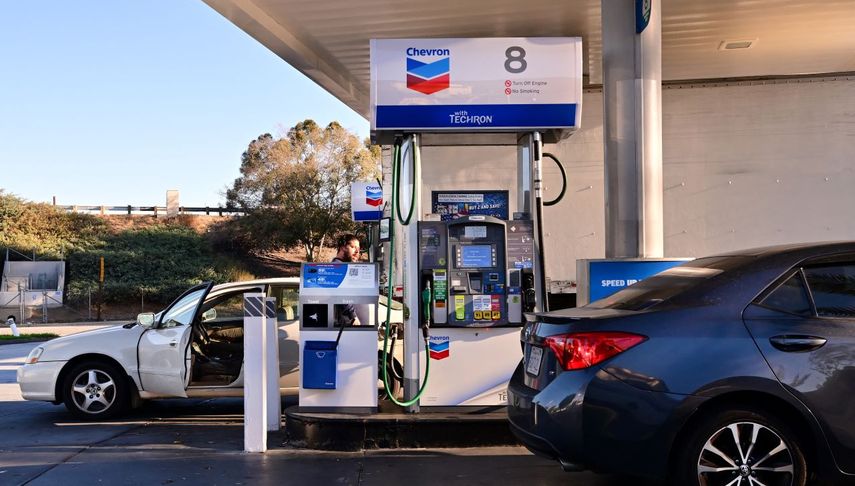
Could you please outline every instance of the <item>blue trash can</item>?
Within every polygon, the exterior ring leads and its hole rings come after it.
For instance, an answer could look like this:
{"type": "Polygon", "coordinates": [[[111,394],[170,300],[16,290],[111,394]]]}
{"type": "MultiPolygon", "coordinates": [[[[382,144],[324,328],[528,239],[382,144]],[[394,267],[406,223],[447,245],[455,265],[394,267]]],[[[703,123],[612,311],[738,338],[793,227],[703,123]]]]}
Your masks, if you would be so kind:
{"type": "Polygon", "coordinates": [[[303,352],[302,388],[307,389],[336,389],[337,354],[337,345],[336,341],[306,341],[303,352]]]}

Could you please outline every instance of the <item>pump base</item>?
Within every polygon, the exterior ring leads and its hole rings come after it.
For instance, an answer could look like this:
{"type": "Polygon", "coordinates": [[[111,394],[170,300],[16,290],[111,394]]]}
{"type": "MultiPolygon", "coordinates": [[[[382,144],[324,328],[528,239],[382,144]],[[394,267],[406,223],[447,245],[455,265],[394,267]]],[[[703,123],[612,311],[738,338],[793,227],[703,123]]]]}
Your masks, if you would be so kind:
{"type": "Polygon", "coordinates": [[[463,407],[453,410],[446,409],[434,411],[424,406],[419,414],[397,413],[354,414],[350,413],[323,413],[294,406],[284,410],[288,445],[295,447],[320,450],[355,451],[370,449],[415,448],[446,448],[518,445],[519,443],[510,431],[505,407],[463,407]]]}

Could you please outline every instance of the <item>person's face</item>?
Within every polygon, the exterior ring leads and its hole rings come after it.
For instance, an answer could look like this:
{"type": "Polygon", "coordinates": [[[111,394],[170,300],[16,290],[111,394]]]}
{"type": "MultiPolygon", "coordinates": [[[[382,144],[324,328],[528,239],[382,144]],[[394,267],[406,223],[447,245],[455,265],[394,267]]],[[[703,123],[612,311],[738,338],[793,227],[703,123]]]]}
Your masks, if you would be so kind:
{"type": "Polygon", "coordinates": [[[340,258],[345,261],[350,262],[358,261],[360,252],[360,245],[358,240],[350,240],[345,246],[341,247],[340,252],[340,258]]]}

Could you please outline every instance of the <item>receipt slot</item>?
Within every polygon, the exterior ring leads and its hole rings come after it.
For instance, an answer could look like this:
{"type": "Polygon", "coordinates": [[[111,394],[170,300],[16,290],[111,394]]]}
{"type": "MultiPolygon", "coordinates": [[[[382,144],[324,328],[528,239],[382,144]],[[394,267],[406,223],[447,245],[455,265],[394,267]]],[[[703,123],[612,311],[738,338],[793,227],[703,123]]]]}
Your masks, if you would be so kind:
{"type": "Polygon", "coordinates": [[[375,264],[353,263],[303,263],[301,270],[300,293],[300,376],[299,405],[303,408],[322,410],[372,411],[376,409],[378,396],[377,326],[378,304],[378,272],[375,264]]]}

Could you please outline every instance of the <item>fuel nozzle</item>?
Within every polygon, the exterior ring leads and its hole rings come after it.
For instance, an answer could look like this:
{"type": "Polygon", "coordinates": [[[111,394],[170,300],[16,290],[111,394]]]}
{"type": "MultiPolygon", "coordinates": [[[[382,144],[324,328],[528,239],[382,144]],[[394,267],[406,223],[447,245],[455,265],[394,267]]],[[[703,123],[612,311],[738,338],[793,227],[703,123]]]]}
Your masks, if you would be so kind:
{"type": "Polygon", "coordinates": [[[422,297],[423,319],[422,331],[425,338],[427,340],[429,325],[430,327],[431,314],[432,292],[430,280],[427,280],[422,291],[422,297]]]}

